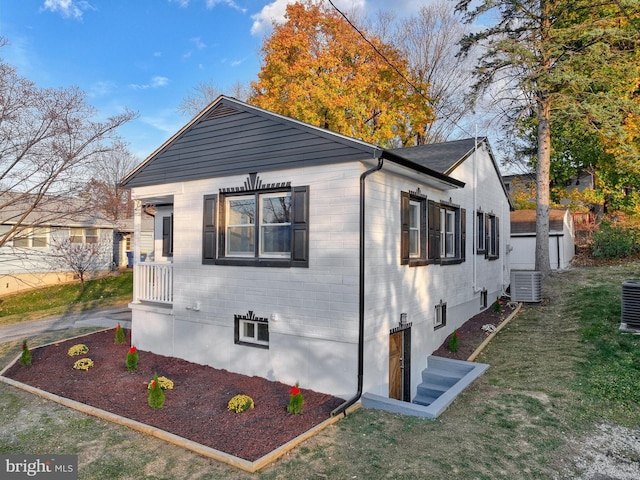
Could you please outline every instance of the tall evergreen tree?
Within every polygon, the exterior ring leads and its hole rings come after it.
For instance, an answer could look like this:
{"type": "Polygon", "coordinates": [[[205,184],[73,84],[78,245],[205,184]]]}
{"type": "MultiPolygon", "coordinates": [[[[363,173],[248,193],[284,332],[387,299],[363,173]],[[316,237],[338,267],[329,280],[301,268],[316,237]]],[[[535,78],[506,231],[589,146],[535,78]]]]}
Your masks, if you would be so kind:
{"type": "Polygon", "coordinates": [[[621,127],[637,105],[633,98],[621,99],[618,88],[611,88],[611,82],[623,81],[630,89],[634,79],[630,77],[633,52],[638,45],[638,32],[633,20],[638,18],[638,1],[620,0],[604,0],[595,4],[588,0],[565,1],[561,0],[482,0],[478,3],[470,0],[459,0],[456,9],[465,13],[466,21],[471,22],[482,16],[496,18],[496,24],[468,35],[462,41],[462,53],[468,52],[471,47],[480,46],[486,48],[475,70],[475,92],[479,93],[498,82],[508,98],[515,123],[533,118],[536,131],[536,268],[545,276],[550,273],[549,242],[550,169],[552,149],[552,121],[556,111],[591,128],[611,134],[621,127]]]}

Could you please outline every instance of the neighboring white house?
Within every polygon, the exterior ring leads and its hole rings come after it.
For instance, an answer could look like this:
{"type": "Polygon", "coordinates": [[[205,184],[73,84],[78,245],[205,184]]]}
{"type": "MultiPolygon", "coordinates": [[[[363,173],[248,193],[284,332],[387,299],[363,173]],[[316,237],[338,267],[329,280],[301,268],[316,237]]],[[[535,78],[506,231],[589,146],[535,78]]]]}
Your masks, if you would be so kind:
{"type": "Polygon", "coordinates": [[[411,401],[429,355],[469,318],[487,308],[508,286],[510,274],[505,247],[509,234],[510,203],[486,138],[461,140],[439,144],[388,150],[288,118],[221,96],[126,176],[122,184],[132,189],[138,229],[143,206],[155,206],[156,231],[155,262],[136,263],[134,270],[134,300],[132,304],[132,343],[142,349],[248,375],[254,375],[348,398],[360,391],[411,401]]]}
{"type": "MultiPolygon", "coordinates": [[[[510,268],[516,270],[535,270],[536,218],[536,210],[517,210],[511,212],[511,245],[513,249],[510,255],[510,268]]],[[[575,234],[572,216],[568,209],[549,209],[549,249],[550,265],[552,270],[560,270],[568,268],[575,254],[575,234]]]]}
{"type": "Polygon", "coordinates": [[[112,257],[114,225],[95,212],[86,210],[82,200],[56,197],[45,197],[37,208],[26,214],[31,209],[33,202],[30,195],[6,193],[0,195],[3,206],[0,210],[0,238],[7,236],[8,240],[0,249],[0,295],[8,294],[53,284],[70,282],[76,279],[72,271],[53,259],[56,244],[66,241],[81,244],[100,244],[103,253],[95,258],[96,264],[90,269],[95,272],[108,271],[112,265],[112,257]]]}

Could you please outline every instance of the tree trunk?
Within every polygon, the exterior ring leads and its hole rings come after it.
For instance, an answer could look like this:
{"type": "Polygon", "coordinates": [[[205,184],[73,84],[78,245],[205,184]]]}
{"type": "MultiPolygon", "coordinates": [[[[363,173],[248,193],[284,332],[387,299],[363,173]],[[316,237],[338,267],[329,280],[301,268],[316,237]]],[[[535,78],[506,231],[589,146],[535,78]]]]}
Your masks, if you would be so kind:
{"type": "Polygon", "coordinates": [[[536,194],[536,236],[535,259],[535,269],[541,272],[543,278],[551,274],[549,250],[549,228],[550,180],[551,136],[550,125],[550,98],[542,96],[538,103],[538,108],[537,157],[536,194]]]}

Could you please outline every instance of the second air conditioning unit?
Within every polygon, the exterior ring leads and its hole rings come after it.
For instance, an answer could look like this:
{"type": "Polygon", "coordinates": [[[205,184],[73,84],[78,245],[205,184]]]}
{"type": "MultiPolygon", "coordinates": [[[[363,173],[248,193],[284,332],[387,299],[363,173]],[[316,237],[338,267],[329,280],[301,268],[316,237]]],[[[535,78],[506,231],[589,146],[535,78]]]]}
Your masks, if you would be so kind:
{"type": "Polygon", "coordinates": [[[511,300],[517,302],[536,303],[541,301],[541,293],[542,279],[541,272],[537,271],[513,270],[511,272],[511,285],[510,289],[511,295],[511,300]]]}

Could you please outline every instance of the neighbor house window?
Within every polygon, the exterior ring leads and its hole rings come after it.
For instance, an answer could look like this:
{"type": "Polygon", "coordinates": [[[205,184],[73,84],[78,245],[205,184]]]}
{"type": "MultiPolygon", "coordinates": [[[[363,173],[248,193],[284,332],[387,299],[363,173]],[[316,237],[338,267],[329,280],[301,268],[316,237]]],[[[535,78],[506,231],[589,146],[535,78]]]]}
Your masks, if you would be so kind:
{"type": "Polygon", "coordinates": [[[268,348],[269,344],[269,330],[268,319],[255,316],[251,310],[247,315],[234,315],[235,344],[261,347],[262,348],[268,348]]]}
{"type": "Polygon", "coordinates": [[[14,234],[13,241],[13,246],[20,248],[47,248],[49,244],[49,229],[45,227],[36,227],[32,228],[26,228],[14,234]]]}
{"type": "Polygon", "coordinates": [[[85,242],[88,243],[94,243],[92,244],[98,243],[99,238],[98,234],[98,230],[94,228],[89,228],[91,229],[85,229],[85,242]]]}
{"type": "Polygon", "coordinates": [[[491,259],[495,259],[499,258],[499,218],[494,215],[489,214],[487,215],[486,230],[486,243],[487,249],[486,254],[487,258],[491,259]]]}
{"type": "Polygon", "coordinates": [[[476,225],[475,223],[476,231],[476,254],[486,254],[486,235],[485,216],[484,212],[478,211],[476,214],[476,225]]]}
{"type": "Polygon", "coordinates": [[[285,267],[308,267],[308,186],[278,191],[256,191],[239,194],[206,195],[204,201],[203,246],[203,263],[285,267]]]}
{"type": "Polygon", "coordinates": [[[429,262],[442,264],[461,263],[465,258],[465,253],[466,211],[455,205],[443,202],[437,203],[429,200],[428,209],[428,258],[429,262]]]}
{"type": "Polygon", "coordinates": [[[441,300],[440,303],[435,306],[434,329],[440,328],[446,325],[446,303],[441,300]]]}
{"type": "Polygon", "coordinates": [[[427,241],[426,228],[426,207],[427,201],[425,196],[406,192],[401,192],[401,264],[408,264],[411,266],[422,265],[426,264],[427,241]]]}
{"type": "Polygon", "coordinates": [[[72,243],[98,243],[99,237],[97,229],[93,228],[69,228],[69,238],[72,243]]]}

